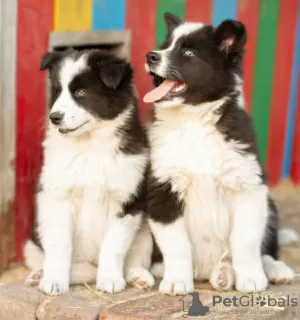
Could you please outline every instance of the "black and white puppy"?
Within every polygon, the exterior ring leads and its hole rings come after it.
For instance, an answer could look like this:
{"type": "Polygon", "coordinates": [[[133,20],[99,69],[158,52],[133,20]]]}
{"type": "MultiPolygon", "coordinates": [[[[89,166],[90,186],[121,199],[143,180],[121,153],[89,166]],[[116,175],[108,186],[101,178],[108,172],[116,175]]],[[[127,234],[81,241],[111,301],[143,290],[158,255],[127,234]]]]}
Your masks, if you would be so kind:
{"type": "Polygon", "coordinates": [[[26,279],[29,284],[39,284],[39,288],[47,294],[56,295],[67,292],[70,284],[96,281],[96,288],[104,292],[113,293],[121,291],[125,288],[126,282],[141,288],[148,288],[153,285],[154,279],[148,270],[151,262],[152,238],[150,231],[145,222],[145,173],[148,163],[148,147],[147,136],[139,121],[133,78],[133,71],[130,64],[109,54],[97,50],[87,51],[71,51],[61,53],[54,52],[45,54],[42,60],[40,70],[49,70],[51,85],[50,119],[44,143],[44,163],[40,178],[40,189],[37,195],[37,228],[33,238],[25,245],[25,259],[28,266],[35,271],[26,279]],[[43,278],[39,281],[40,273],[39,269],[43,269],[43,278]]]}
{"type": "Polygon", "coordinates": [[[168,294],[184,294],[194,290],[193,278],[210,280],[213,287],[219,290],[230,290],[234,285],[237,290],[245,292],[255,292],[265,290],[268,284],[268,279],[276,283],[292,281],[294,272],[278,258],[277,229],[277,213],[266,184],[264,172],[257,153],[256,138],[249,117],[245,111],[242,93],[242,80],[241,65],[244,46],[246,42],[246,31],[243,24],[230,20],[225,21],[216,28],[199,23],[183,23],[175,16],[166,13],[165,18],[168,30],[167,37],[159,50],[147,53],[146,70],[154,77],[155,89],[145,95],[144,102],[154,102],[154,121],[150,129],[151,166],[148,189],[148,212],[152,230],[163,255],[164,271],[157,264],[154,268],[154,274],[163,273],[163,279],[160,285],[160,292],[168,294]]]}

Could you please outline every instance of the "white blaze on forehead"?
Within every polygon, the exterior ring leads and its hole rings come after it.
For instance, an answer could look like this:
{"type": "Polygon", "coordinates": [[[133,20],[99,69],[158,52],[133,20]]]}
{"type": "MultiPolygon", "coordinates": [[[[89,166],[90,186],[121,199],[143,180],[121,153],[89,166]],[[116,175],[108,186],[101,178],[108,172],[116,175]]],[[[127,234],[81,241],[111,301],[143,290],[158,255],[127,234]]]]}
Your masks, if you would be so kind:
{"type": "Polygon", "coordinates": [[[60,125],[60,128],[67,129],[74,129],[86,123],[91,121],[92,117],[88,112],[75,101],[69,89],[69,85],[76,76],[81,73],[88,68],[87,61],[87,54],[84,54],[77,59],[73,56],[69,56],[64,59],[61,63],[59,73],[59,79],[61,84],[62,90],[52,107],[51,112],[60,112],[64,114],[63,120],[60,125]]]}
{"type": "Polygon", "coordinates": [[[83,54],[79,59],[75,60],[75,58],[70,56],[63,60],[60,69],[59,75],[61,84],[63,88],[68,87],[69,83],[73,80],[75,76],[79,74],[83,71],[88,68],[87,63],[87,54],[83,54]]]}
{"type": "Polygon", "coordinates": [[[204,26],[204,24],[200,23],[188,22],[180,25],[175,29],[174,30],[172,36],[172,42],[170,46],[167,50],[172,50],[175,46],[175,45],[179,38],[183,37],[203,28],[204,26]]]}
{"type": "MultiPolygon", "coordinates": [[[[190,34],[203,28],[205,25],[201,23],[188,22],[180,25],[173,30],[172,37],[172,41],[171,45],[167,48],[162,50],[158,50],[154,52],[159,52],[161,56],[161,60],[160,64],[156,67],[155,72],[161,76],[164,77],[166,76],[167,69],[170,62],[169,59],[169,53],[174,49],[178,39],[182,37],[190,34]]],[[[148,71],[147,70],[147,66],[145,71],[150,72],[148,71]]],[[[148,68],[150,67],[147,64],[148,68]]]]}
{"type": "Polygon", "coordinates": [[[172,37],[172,42],[170,46],[168,48],[161,50],[153,51],[162,53],[173,50],[175,46],[178,39],[182,37],[190,34],[203,28],[205,25],[201,23],[187,22],[180,25],[173,30],[172,37]]]}

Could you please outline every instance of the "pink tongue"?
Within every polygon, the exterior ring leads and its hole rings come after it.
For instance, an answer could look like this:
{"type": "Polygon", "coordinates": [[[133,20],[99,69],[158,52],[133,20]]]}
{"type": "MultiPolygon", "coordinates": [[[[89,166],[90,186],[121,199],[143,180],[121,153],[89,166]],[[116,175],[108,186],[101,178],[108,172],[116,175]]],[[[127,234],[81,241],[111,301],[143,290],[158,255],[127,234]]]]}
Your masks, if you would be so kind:
{"type": "Polygon", "coordinates": [[[173,87],[176,83],[175,81],[168,80],[164,80],[162,84],[153,90],[149,92],[144,96],[143,101],[147,103],[150,103],[158,100],[165,96],[173,87]]]}

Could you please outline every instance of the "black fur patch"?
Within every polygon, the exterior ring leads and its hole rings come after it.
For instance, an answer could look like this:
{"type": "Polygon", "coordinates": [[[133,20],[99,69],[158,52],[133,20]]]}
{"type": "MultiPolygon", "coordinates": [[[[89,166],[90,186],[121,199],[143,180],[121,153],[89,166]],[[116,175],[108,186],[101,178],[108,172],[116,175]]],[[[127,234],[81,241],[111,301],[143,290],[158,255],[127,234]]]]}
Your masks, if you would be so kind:
{"type": "Polygon", "coordinates": [[[276,261],[279,257],[278,235],[278,216],[277,209],[273,200],[269,197],[268,200],[268,205],[269,213],[267,227],[265,233],[265,235],[262,246],[262,254],[264,255],[266,254],[272,256],[276,261]]]}
{"type": "Polygon", "coordinates": [[[166,38],[170,43],[171,39],[173,30],[182,23],[180,19],[176,16],[170,13],[166,12],[164,15],[165,22],[167,26],[167,33],[166,38]]]}
{"type": "Polygon", "coordinates": [[[153,249],[151,259],[152,263],[156,263],[164,261],[163,260],[163,256],[160,250],[154,237],[152,235],[153,243],[153,249]]]}
{"type": "Polygon", "coordinates": [[[52,68],[57,62],[61,60],[62,56],[63,55],[59,52],[48,52],[42,57],[40,65],[40,69],[41,71],[49,69],[53,69],[52,68]]]}
{"type": "Polygon", "coordinates": [[[88,63],[89,69],[75,77],[69,86],[71,92],[76,102],[81,106],[89,111],[95,116],[105,120],[112,120],[131,105],[136,104],[132,80],[133,71],[129,63],[125,62],[124,60],[118,59],[110,55],[104,54],[99,51],[90,51],[88,59],[88,63]],[[79,89],[84,89],[87,91],[87,95],[78,99],[73,94],[79,89]]]}
{"type": "Polygon", "coordinates": [[[256,140],[256,135],[249,117],[245,110],[236,106],[236,101],[233,97],[220,107],[216,112],[220,117],[216,125],[218,130],[224,137],[226,141],[236,140],[249,146],[244,150],[248,152],[252,153],[258,156],[258,150],[256,140]]]}
{"type": "Polygon", "coordinates": [[[133,155],[140,154],[149,148],[148,138],[144,127],[140,123],[138,112],[136,107],[130,117],[124,124],[124,125],[119,127],[117,134],[121,139],[121,143],[120,150],[125,154],[129,154],[133,155]]]}
{"type": "Polygon", "coordinates": [[[142,213],[144,214],[146,211],[146,200],[147,188],[146,181],[146,177],[145,174],[142,180],[139,184],[137,188],[137,192],[133,195],[132,196],[128,202],[123,204],[123,211],[119,217],[123,217],[128,214],[134,215],[142,213]]]}
{"type": "Polygon", "coordinates": [[[161,183],[152,175],[151,170],[149,171],[148,178],[147,206],[147,211],[149,218],[155,221],[160,222],[164,224],[168,224],[173,222],[179,217],[183,215],[184,209],[184,203],[179,199],[178,195],[171,190],[171,182],[161,183]]]}
{"type": "Polygon", "coordinates": [[[236,93],[223,105],[215,112],[221,116],[216,124],[216,127],[220,133],[224,136],[225,141],[229,141],[232,140],[237,141],[247,146],[241,153],[250,153],[255,155],[260,166],[262,174],[260,176],[262,183],[266,184],[266,176],[264,168],[261,164],[257,145],[257,141],[255,132],[253,127],[252,122],[249,116],[245,110],[237,105],[237,98],[236,93]]]}
{"type": "Polygon", "coordinates": [[[40,240],[36,227],[35,225],[34,231],[31,234],[29,239],[39,248],[43,251],[43,247],[40,240]]]}

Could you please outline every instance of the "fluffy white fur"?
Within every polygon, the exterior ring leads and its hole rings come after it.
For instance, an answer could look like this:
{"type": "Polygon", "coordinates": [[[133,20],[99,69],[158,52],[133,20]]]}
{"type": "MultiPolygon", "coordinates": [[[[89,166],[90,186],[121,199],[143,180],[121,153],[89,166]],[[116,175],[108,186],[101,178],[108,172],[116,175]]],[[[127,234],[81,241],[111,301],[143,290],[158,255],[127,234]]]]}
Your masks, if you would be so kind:
{"type": "Polygon", "coordinates": [[[192,250],[190,242],[184,226],[185,221],[182,219],[178,219],[171,225],[164,225],[150,221],[151,228],[154,234],[162,252],[164,260],[165,270],[164,277],[159,288],[160,292],[168,294],[173,291],[177,294],[184,294],[188,292],[192,292],[194,290],[193,279],[192,250]]]}
{"type": "Polygon", "coordinates": [[[127,215],[123,218],[118,217],[122,204],[137,191],[137,187],[143,176],[148,154],[128,155],[118,151],[121,141],[115,134],[119,126],[131,115],[132,107],[130,106],[114,120],[100,121],[75,103],[68,90],[68,84],[74,76],[85,68],[85,56],[74,62],[66,60],[60,71],[62,91],[50,112],[63,111],[65,115],[62,127],[70,129],[87,123],[74,133],[64,134],[59,133],[57,128],[50,124],[44,143],[44,163],[40,179],[43,190],[37,194],[37,218],[39,235],[45,252],[45,256],[32,242],[28,242],[25,248],[25,258],[28,266],[36,270],[43,269],[43,277],[40,283],[40,289],[47,294],[55,295],[67,292],[70,284],[95,281],[98,289],[109,293],[118,292],[125,288],[125,278],[128,274],[130,283],[142,287],[139,283],[144,282],[144,287],[151,287],[155,281],[148,271],[152,249],[151,235],[147,225],[142,226],[141,215],[127,215]],[[132,273],[136,276],[133,280],[132,273]]]}
{"type": "MultiPolygon", "coordinates": [[[[220,107],[226,100],[226,98],[217,101],[196,106],[183,105],[176,108],[156,108],[156,118],[158,119],[150,129],[151,159],[154,177],[163,183],[171,180],[173,191],[177,192],[185,204],[184,218],[165,226],[155,223],[150,224],[159,245],[164,255],[165,261],[163,280],[160,287],[161,292],[171,294],[183,294],[193,289],[190,268],[192,263],[195,273],[195,278],[202,279],[210,279],[216,288],[220,288],[217,282],[218,276],[218,270],[225,270],[217,267],[223,261],[232,260],[232,265],[235,275],[235,285],[238,291],[252,292],[265,290],[268,284],[268,280],[264,271],[261,255],[261,243],[264,236],[268,213],[267,198],[268,188],[260,182],[261,169],[254,155],[241,152],[246,146],[236,141],[230,141],[226,142],[220,132],[216,129],[215,124],[218,120],[218,116],[214,111],[220,107]],[[173,261],[181,261],[182,265],[178,265],[173,261]]],[[[223,290],[228,290],[232,285],[232,277],[230,272],[228,283],[223,290]]],[[[156,274],[162,271],[160,267],[156,265],[153,270],[156,274]]]]}
{"type": "Polygon", "coordinates": [[[300,237],[298,233],[293,229],[289,228],[281,228],[278,233],[279,243],[280,245],[284,245],[293,243],[298,242],[300,241],[300,237]]]}

